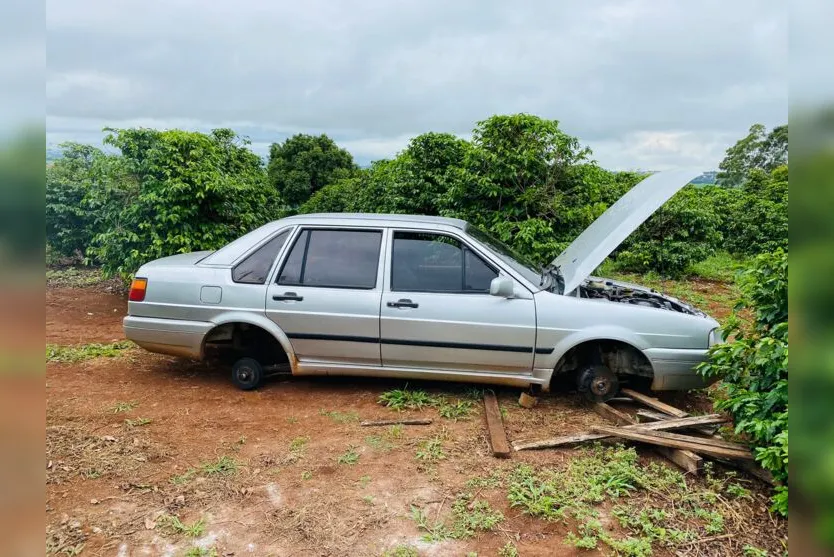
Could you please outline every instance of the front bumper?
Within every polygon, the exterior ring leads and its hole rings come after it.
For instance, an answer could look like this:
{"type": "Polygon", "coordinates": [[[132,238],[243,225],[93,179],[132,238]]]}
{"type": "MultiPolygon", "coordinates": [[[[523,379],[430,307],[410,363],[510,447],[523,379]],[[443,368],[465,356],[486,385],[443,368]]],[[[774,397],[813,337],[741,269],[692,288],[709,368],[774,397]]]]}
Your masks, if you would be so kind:
{"type": "Polygon", "coordinates": [[[643,350],[651,364],[654,372],[654,379],[650,389],[659,391],[666,390],[680,390],[699,389],[709,386],[716,379],[707,379],[695,371],[695,366],[708,359],[708,349],[661,349],[660,348],[643,350]]]}
{"type": "Polygon", "coordinates": [[[208,322],[142,317],[127,315],[122,322],[126,338],[149,351],[164,354],[185,357],[198,360],[202,359],[203,338],[215,325],[208,322]]]}

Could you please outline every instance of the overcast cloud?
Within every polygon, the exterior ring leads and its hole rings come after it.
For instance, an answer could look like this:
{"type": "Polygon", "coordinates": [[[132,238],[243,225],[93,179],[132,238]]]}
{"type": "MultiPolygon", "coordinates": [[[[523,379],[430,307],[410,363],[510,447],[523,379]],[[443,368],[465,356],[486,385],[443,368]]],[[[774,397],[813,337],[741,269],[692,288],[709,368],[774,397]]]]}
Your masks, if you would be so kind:
{"type": "Polygon", "coordinates": [[[599,162],[610,168],[658,169],[686,165],[715,169],[725,150],[756,121],[771,126],[787,122],[787,15],[784,1],[666,1],[558,2],[547,0],[520,3],[450,0],[340,2],[336,0],[248,2],[180,0],[128,2],[112,0],[47,0],[47,139],[51,144],[70,139],[100,143],[102,127],[139,125],[206,130],[226,125],[251,138],[255,150],[265,154],[269,144],[297,132],[330,134],[362,163],[396,154],[414,134],[439,130],[467,137],[477,121],[497,113],[527,112],[561,121],[562,128],[590,146],[599,162]]]}

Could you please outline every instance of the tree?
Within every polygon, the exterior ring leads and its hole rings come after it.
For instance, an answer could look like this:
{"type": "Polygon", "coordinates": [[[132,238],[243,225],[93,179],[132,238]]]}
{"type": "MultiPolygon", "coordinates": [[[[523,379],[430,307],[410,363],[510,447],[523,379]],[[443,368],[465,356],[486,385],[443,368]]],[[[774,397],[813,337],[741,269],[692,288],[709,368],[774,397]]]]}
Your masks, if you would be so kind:
{"type": "Polygon", "coordinates": [[[88,200],[91,206],[98,208],[98,231],[88,252],[100,262],[105,273],[127,278],[144,262],[167,255],[217,248],[271,219],[276,212],[276,197],[266,182],[263,166],[258,156],[247,149],[248,141],[239,138],[230,130],[216,130],[209,134],[176,130],[162,131],[140,128],[136,129],[110,129],[104,143],[120,149],[121,155],[112,157],[104,174],[107,178],[88,200]]]}
{"type": "Polygon", "coordinates": [[[768,173],[758,169],[752,170],[737,193],[725,206],[725,246],[731,253],[752,255],[774,251],[778,249],[788,250],[788,166],[781,166],[768,173]]]}
{"type": "Polygon", "coordinates": [[[788,163],[788,125],[776,126],[768,134],[763,124],[753,124],[750,129],[748,135],[741,139],[733,146],[727,149],[725,158],[719,165],[720,171],[716,177],[722,185],[733,187],[739,186],[754,168],[769,173],[778,167],[788,163]]]}
{"type": "Polygon", "coordinates": [[[268,180],[288,206],[294,209],[302,204],[318,191],[342,178],[350,177],[357,168],[350,153],[339,147],[326,135],[315,136],[298,134],[280,143],[273,143],[270,147],[270,154],[267,170],[268,180]]]}
{"type": "Polygon", "coordinates": [[[70,258],[83,256],[95,233],[94,224],[96,216],[89,203],[90,190],[98,185],[101,177],[99,173],[101,163],[106,155],[99,149],[89,145],[70,142],[61,145],[62,157],[46,168],[46,205],[45,210],[47,242],[53,252],[60,256],[70,258]]]}
{"type": "Polygon", "coordinates": [[[625,241],[623,250],[617,254],[616,261],[622,268],[638,272],[655,271],[670,277],[679,277],[693,264],[705,259],[715,252],[715,246],[721,242],[719,227],[721,221],[712,204],[705,202],[699,188],[688,186],[673,197],[659,209],[625,241]]]}

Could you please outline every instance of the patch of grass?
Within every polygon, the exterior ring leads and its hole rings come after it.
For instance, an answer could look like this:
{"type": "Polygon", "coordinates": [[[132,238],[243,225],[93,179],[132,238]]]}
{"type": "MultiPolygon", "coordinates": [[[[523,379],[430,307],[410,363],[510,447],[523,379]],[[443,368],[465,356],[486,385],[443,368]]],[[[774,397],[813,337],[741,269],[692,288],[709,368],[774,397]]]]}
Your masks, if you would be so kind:
{"type": "Polygon", "coordinates": [[[359,480],[360,487],[363,488],[367,487],[371,480],[371,477],[368,475],[363,475],[359,480]]]}
{"type": "Polygon", "coordinates": [[[135,419],[125,419],[125,425],[132,428],[137,427],[143,426],[152,423],[152,419],[148,418],[137,418],[135,419]]]}
{"type": "Polygon", "coordinates": [[[184,555],[184,557],[218,557],[218,553],[215,547],[209,548],[205,548],[197,546],[193,546],[188,549],[184,555]]]}
{"type": "Polygon", "coordinates": [[[119,401],[109,408],[114,413],[121,413],[128,412],[134,409],[138,406],[138,401],[119,401]]]}
{"type": "Polygon", "coordinates": [[[369,505],[373,505],[374,503],[374,497],[370,495],[367,495],[363,497],[363,502],[364,502],[369,505]]]}
{"type": "Polygon", "coordinates": [[[66,268],[46,269],[46,285],[52,287],[69,287],[80,288],[94,286],[106,281],[100,269],[92,268],[64,267],[66,268]]]}
{"type": "Polygon", "coordinates": [[[519,557],[519,553],[516,547],[512,542],[508,541],[498,552],[498,557],[519,557]]]}
{"type": "Polygon", "coordinates": [[[473,537],[477,532],[490,531],[505,518],[500,511],[491,508],[487,501],[474,499],[473,493],[465,492],[458,495],[452,505],[450,520],[438,520],[431,522],[424,510],[411,506],[411,517],[418,529],[424,532],[423,540],[431,542],[442,541],[448,539],[465,539],[473,537]]]}
{"type": "Polygon", "coordinates": [[[752,545],[746,544],[742,549],[744,557],[768,557],[768,552],[752,545]]]}
{"type": "Polygon", "coordinates": [[[289,450],[294,453],[299,453],[303,452],[306,446],[310,439],[305,436],[297,437],[292,440],[289,446],[289,450]]]}
{"type": "Polygon", "coordinates": [[[286,419],[288,423],[294,424],[298,422],[298,418],[294,416],[290,416],[286,418],[286,419]]]}
{"type": "Polygon", "coordinates": [[[738,272],[750,267],[752,262],[750,258],[738,258],[731,255],[727,252],[723,251],[717,253],[698,263],[691,265],[687,272],[688,275],[702,278],[708,280],[724,282],[733,282],[738,272]]]}
{"type": "Polygon", "coordinates": [[[350,423],[359,421],[359,415],[354,411],[347,412],[333,411],[325,411],[324,409],[320,409],[319,412],[320,415],[329,417],[334,421],[338,423],[350,423]]]}
{"type": "Polygon", "coordinates": [[[223,455],[216,460],[202,463],[200,468],[201,472],[207,475],[228,475],[235,474],[239,467],[239,463],[234,458],[223,455]]]}
{"type": "Polygon", "coordinates": [[[357,451],[357,446],[351,445],[344,454],[340,455],[337,459],[338,464],[351,465],[351,466],[357,463],[360,459],[360,455],[357,451]]]}
{"type": "Polygon", "coordinates": [[[474,410],[474,403],[470,400],[458,400],[454,402],[449,402],[445,401],[440,404],[438,408],[439,415],[444,418],[456,421],[469,418],[474,410]]]}
{"type": "Polygon", "coordinates": [[[175,515],[163,514],[157,520],[157,525],[170,534],[180,534],[194,538],[201,536],[205,531],[205,522],[202,518],[189,525],[182,522],[179,517],[175,515]]]}
{"type": "Polygon", "coordinates": [[[308,480],[310,480],[312,477],[312,472],[308,471],[303,471],[301,475],[301,479],[305,481],[308,480]]]}
{"type": "Polygon", "coordinates": [[[401,424],[394,424],[389,427],[388,432],[388,436],[392,439],[399,439],[403,437],[404,431],[404,426],[401,424]]]}
{"type": "Polygon", "coordinates": [[[81,345],[65,346],[53,344],[46,344],[46,363],[75,363],[89,360],[101,357],[118,357],[124,354],[126,350],[136,346],[130,341],[125,340],[107,344],[95,343],[81,345]]]}
{"type": "Polygon", "coordinates": [[[394,410],[400,411],[409,410],[420,410],[427,407],[434,407],[439,405],[441,401],[439,397],[433,396],[422,390],[408,390],[407,386],[403,389],[397,389],[385,392],[378,397],[378,403],[394,410]]]}
{"type": "Polygon", "coordinates": [[[187,483],[196,476],[198,470],[191,468],[182,474],[176,475],[171,477],[170,482],[175,485],[183,485],[187,483]]]}
{"type": "Polygon", "coordinates": [[[603,544],[617,555],[640,557],[651,555],[654,546],[670,548],[697,538],[723,533],[724,521],[715,491],[690,486],[680,472],[659,462],[639,463],[635,449],[620,446],[604,447],[598,445],[581,451],[562,469],[545,469],[538,471],[528,465],[518,465],[507,478],[507,496],[511,507],[518,508],[525,514],[553,521],[575,520],[579,525],[566,536],[565,543],[581,549],[599,549],[603,544]],[[616,518],[626,535],[622,536],[605,528],[599,518],[599,506],[606,503],[611,504],[611,515],[616,518]],[[651,493],[651,500],[640,495],[651,493]]]}
{"type": "Polygon", "coordinates": [[[415,458],[420,461],[428,463],[432,463],[447,457],[443,451],[443,441],[442,436],[438,435],[420,442],[416,451],[415,458]]]}
{"type": "Polygon", "coordinates": [[[751,499],[751,494],[750,490],[737,483],[734,482],[727,485],[726,490],[727,494],[733,497],[738,498],[751,499]]]}
{"type": "Polygon", "coordinates": [[[396,445],[389,440],[381,436],[377,435],[373,435],[365,437],[366,444],[375,450],[383,452],[387,452],[393,449],[396,445]]]}
{"type": "Polygon", "coordinates": [[[407,545],[398,545],[386,551],[382,555],[382,557],[419,557],[419,553],[413,546],[407,545]]]}
{"type": "Polygon", "coordinates": [[[501,471],[496,469],[491,472],[489,476],[479,477],[472,478],[466,482],[466,488],[470,490],[477,489],[494,489],[500,487],[503,483],[503,476],[501,471]]]}

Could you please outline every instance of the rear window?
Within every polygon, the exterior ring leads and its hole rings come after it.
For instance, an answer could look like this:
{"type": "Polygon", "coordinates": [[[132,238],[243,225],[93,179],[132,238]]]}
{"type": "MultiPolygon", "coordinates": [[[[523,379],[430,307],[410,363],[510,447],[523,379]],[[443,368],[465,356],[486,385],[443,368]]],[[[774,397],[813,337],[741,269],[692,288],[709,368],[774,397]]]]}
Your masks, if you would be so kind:
{"type": "Polygon", "coordinates": [[[278,254],[285,243],[289,234],[288,230],[277,235],[247,257],[232,269],[232,278],[234,282],[250,284],[264,284],[268,274],[278,254]]]}

